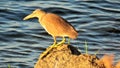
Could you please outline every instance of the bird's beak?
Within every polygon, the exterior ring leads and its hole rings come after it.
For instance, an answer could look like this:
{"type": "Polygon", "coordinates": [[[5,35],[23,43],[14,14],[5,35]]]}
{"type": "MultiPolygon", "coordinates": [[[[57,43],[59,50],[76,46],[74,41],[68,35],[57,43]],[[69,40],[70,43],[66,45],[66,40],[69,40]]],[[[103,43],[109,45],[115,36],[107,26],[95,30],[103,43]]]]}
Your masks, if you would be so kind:
{"type": "Polygon", "coordinates": [[[27,20],[34,17],[34,14],[31,14],[27,16],[22,20],[27,20]]]}

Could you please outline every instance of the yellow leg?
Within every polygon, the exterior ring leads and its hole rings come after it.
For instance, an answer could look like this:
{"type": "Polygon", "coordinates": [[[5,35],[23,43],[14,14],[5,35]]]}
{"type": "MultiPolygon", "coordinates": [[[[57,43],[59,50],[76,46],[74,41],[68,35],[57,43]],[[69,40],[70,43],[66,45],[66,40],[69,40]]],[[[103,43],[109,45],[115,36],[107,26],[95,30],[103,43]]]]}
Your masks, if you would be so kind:
{"type": "Polygon", "coordinates": [[[56,45],[54,46],[56,47],[65,43],[66,40],[64,36],[61,42],[60,42],[56,45]]]}
{"type": "Polygon", "coordinates": [[[53,45],[56,45],[57,44],[56,37],[53,37],[54,41],[53,45]]]}
{"type": "Polygon", "coordinates": [[[54,42],[51,46],[47,48],[47,50],[40,55],[40,59],[44,58],[49,52],[50,51],[57,45],[56,37],[53,36],[54,42]]]}
{"type": "Polygon", "coordinates": [[[68,45],[70,45],[70,38],[68,36],[68,45]]]}

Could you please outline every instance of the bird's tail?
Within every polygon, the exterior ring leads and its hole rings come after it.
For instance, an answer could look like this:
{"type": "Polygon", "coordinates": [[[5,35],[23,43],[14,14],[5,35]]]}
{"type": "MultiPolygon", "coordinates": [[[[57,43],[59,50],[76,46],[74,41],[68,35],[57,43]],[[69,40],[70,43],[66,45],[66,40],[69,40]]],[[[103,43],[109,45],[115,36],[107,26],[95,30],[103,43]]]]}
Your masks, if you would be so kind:
{"type": "Polygon", "coordinates": [[[76,39],[78,35],[78,32],[76,31],[72,31],[69,35],[70,38],[72,39],[76,39]]]}

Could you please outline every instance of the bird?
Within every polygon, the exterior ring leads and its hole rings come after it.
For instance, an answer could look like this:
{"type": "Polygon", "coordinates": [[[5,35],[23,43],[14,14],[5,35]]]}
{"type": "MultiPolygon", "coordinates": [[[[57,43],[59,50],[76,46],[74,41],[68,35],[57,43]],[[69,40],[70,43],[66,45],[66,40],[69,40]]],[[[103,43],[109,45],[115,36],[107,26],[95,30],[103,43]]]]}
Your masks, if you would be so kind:
{"type": "Polygon", "coordinates": [[[38,20],[39,22],[46,31],[46,33],[47,31],[49,35],[50,34],[53,38],[54,42],[51,47],[52,48],[53,48],[65,43],[66,39],[65,37],[71,38],[72,39],[76,39],[78,35],[78,33],[76,29],[66,20],[60,16],[54,13],[47,12],[43,10],[39,9],[35,9],[32,13],[23,18],[23,20],[27,20],[31,18],[38,18],[38,20]],[[58,37],[62,37],[63,38],[61,42],[57,43],[56,38],[58,37]]]}

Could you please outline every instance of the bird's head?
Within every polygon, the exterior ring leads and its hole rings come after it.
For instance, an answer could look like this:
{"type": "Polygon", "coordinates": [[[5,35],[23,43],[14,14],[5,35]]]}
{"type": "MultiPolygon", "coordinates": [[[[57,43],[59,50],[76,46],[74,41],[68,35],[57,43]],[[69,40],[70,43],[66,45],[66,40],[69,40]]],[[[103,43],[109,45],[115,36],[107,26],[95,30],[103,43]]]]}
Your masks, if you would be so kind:
{"type": "Polygon", "coordinates": [[[37,9],[35,10],[30,14],[26,16],[23,20],[25,20],[36,17],[39,18],[41,18],[45,13],[46,15],[46,12],[40,9],[37,9]]]}

